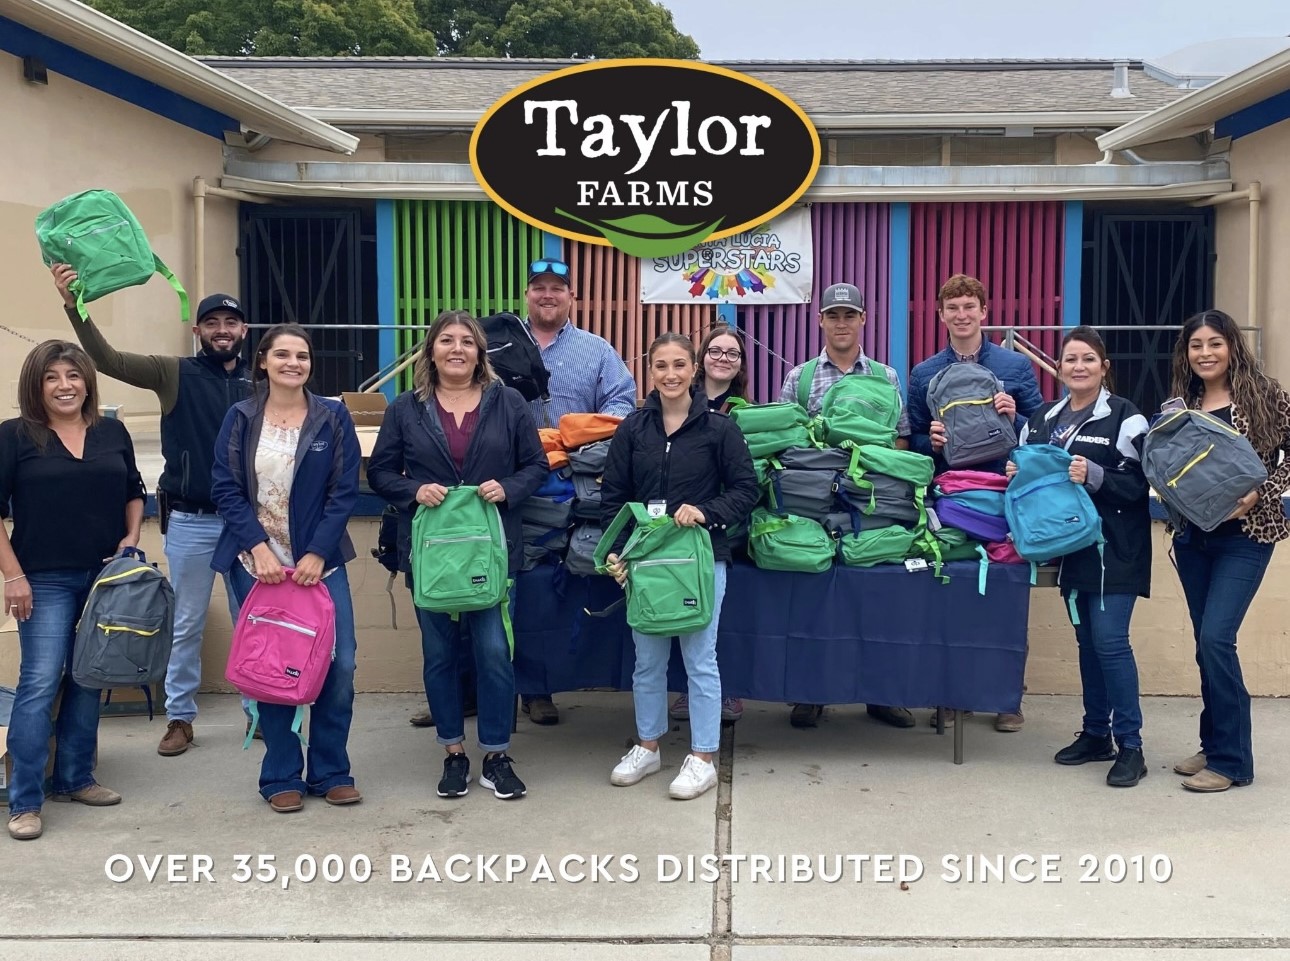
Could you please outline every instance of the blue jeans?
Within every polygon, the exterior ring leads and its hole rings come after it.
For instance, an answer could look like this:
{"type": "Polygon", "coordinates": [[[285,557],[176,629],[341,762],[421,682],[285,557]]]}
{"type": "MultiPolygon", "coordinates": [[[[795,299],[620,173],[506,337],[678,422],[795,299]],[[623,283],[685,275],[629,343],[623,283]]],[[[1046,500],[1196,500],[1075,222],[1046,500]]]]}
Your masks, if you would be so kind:
{"type": "Polygon", "coordinates": [[[1273,552],[1274,545],[1255,542],[1243,534],[1211,537],[1193,527],[1174,540],[1174,552],[1179,578],[1185,594],[1194,631],[1203,705],[1200,717],[1200,745],[1209,769],[1230,779],[1245,781],[1253,778],[1251,702],[1244,682],[1237,652],[1237,632],[1261,582],[1273,552]]]}
{"type": "MultiPolygon", "coordinates": [[[[728,564],[718,561],[715,566],[714,616],[708,626],[701,631],[678,636],[687,675],[692,752],[714,753],[719,749],[722,691],[716,653],[719,614],[725,591],[728,564]]],[[[667,713],[667,674],[672,638],[645,634],[632,630],[636,656],[632,687],[638,737],[644,741],[659,740],[669,729],[667,713]]]]}
{"type": "Polygon", "coordinates": [[[1095,595],[1079,593],[1074,600],[1080,623],[1075,626],[1084,704],[1083,732],[1096,737],[1112,735],[1120,748],[1141,749],[1142,716],[1139,698],[1139,677],[1129,638],[1129,625],[1137,597],[1132,594],[1105,594],[1100,599],[1095,595]]]}
{"type": "MultiPolygon", "coordinates": [[[[423,683],[434,714],[437,740],[442,745],[460,744],[465,741],[463,694],[460,678],[466,643],[472,644],[477,680],[477,735],[481,749],[487,752],[508,751],[514,711],[515,687],[510,647],[503,626],[501,605],[489,609],[460,613],[456,621],[448,614],[415,609],[421,633],[423,657],[423,683]]],[[[509,591],[509,603],[514,604],[514,586],[509,591]]]]}
{"type": "MultiPolygon", "coordinates": [[[[354,784],[346,747],[353,714],[356,639],[352,602],[345,566],[341,565],[324,579],[335,608],[335,655],[319,697],[309,709],[307,763],[298,737],[291,729],[296,710],[294,706],[259,703],[260,724],[266,748],[259,781],[260,794],[266,799],[286,791],[297,791],[321,796],[334,787],[354,784]]],[[[239,607],[255,582],[239,562],[235,562],[230,574],[239,607]]]]}
{"type": "MultiPolygon", "coordinates": [[[[224,528],[223,518],[213,514],[202,515],[171,511],[164,543],[170,579],[175,595],[174,640],[166,676],[166,707],[168,719],[191,723],[197,715],[196,695],[201,681],[201,645],[215,574],[210,565],[217,542],[224,528]]],[[[228,575],[224,576],[230,614],[236,624],[238,606],[228,575]]]]}
{"type": "Polygon", "coordinates": [[[83,688],[71,680],[70,671],[77,622],[98,571],[61,570],[31,573],[26,577],[32,593],[31,617],[18,625],[21,659],[7,745],[13,761],[12,779],[9,788],[10,815],[41,811],[44,798],[44,772],[47,764],[51,731],[58,736],[52,786],[57,794],[71,793],[93,785],[93,759],[97,741],[100,690],[83,688]],[[63,695],[55,728],[51,713],[60,687],[63,695]]]}

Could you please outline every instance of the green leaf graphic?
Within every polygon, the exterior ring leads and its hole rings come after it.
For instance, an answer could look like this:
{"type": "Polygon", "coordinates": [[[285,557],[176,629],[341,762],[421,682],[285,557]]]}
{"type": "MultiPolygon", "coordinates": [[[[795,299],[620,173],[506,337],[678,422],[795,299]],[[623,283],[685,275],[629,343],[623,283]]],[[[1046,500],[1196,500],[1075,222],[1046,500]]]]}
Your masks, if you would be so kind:
{"type": "Polygon", "coordinates": [[[652,215],[642,214],[598,224],[578,217],[556,207],[555,213],[591,228],[606,238],[615,247],[630,255],[642,258],[665,257],[688,250],[700,243],[718,228],[724,217],[705,225],[676,225],[652,215]],[[623,228],[630,222],[631,227],[623,228]]]}
{"type": "Polygon", "coordinates": [[[698,223],[685,225],[676,225],[652,214],[638,214],[614,220],[607,220],[602,223],[616,229],[640,235],[672,235],[691,232],[702,225],[698,223]]]}

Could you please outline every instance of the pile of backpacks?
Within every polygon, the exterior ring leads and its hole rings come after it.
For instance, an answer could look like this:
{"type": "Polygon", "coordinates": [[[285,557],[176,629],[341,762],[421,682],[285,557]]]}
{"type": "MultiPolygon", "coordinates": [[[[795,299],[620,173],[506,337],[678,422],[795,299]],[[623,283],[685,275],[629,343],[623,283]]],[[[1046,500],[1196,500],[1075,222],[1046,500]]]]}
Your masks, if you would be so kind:
{"type": "Polygon", "coordinates": [[[545,428],[538,430],[551,467],[546,482],[521,505],[524,558],[520,569],[527,572],[542,564],[566,564],[570,573],[588,575],[595,573],[594,550],[601,537],[601,482],[611,439],[622,417],[598,414],[569,414],[560,419],[559,428],[545,428]]]}

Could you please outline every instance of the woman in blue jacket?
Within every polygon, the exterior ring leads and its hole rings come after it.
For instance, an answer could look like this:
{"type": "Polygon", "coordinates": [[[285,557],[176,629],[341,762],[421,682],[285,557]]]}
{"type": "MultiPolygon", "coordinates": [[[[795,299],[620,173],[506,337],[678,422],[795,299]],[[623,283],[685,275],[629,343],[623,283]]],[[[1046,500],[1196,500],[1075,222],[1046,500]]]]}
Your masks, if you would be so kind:
{"type": "Polygon", "coordinates": [[[298,736],[291,730],[296,708],[264,703],[259,708],[266,751],[260,774],[260,793],[277,813],[300,811],[305,793],[322,797],[331,805],[352,804],[362,799],[351,774],[347,743],[352,717],[356,644],[353,610],[345,563],[356,555],[346,528],[357,499],[360,451],[352,420],[344,405],[305,390],[314,365],[310,336],[298,325],[284,324],[267,330],[256,351],[253,396],[229,409],[216,444],[212,496],[225,523],[212,560],[212,569],[229,575],[239,606],[256,580],[275,585],[288,576],[302,586],[324,583],[335,606],[335,655],[320,695],[310,710],[307,768],[298,736]]]}
{"type": "MultiPolygon", "coordinates": [[[[1020,444],[1048,443],[1064,448],[1073,456],[1069,478],[1084,487],[1100,517],[1105,543],[1101,549],[1091,546],[1061,558],[1058,582],[1072,616],[1078,647],[1084,709],[1082,729],[1074,742],[1056,753],[1054,760],[1063,766],[1114,760],[1105,780],[1113,787],[1132,787],[1147,773],[1142,748],[1138,674],[1129,636],[1130,621],[1137,597],[1149,597],[1152,555],[1148,487],[1141,465],[1141,444],[1149,425],[1133,404],[1109,391],[1110,363],[1101,337],[1092,327],[1080,326],[1069,332],[1062,342],[1058,373],[1068,395],[1037,410],[1020,434],[1020,444]]],[[[1008,462],[1009,476],[1016,469],[1008,462]]]]}
{"type": "MultiPolygon", "coordinates": [[[[400,510],[399,539],[400,566],[412,587],[410,552],[412,516],[419,507],[438,508],[452,486],[475,485],[479,496],[499,509],[509,557],[509,574],[513,578],[522,559],[520,504],[540,486],[548,474],[547,460],[526,401],[519,392],[498,382],[487,359],[487,340],[476,320],[466,311],[443,312],[432,325],[414,369],[414,389],[399,396],[387,410],[367,470],[370,488],[400,510]]],[[[478,737],[484,756],[479,784],[504,800],[522,798],[528,789],[514,772],[508,755],[515,693],[511,654],[501,606],[453,615],[417,609],[423,648],[423,678],[428,699],[434,706],[438,741],[447,752],[437,792],[442,798],[466,795],[472,774],[464,746],[464,710],[458,670],[460,648],[468,632],[477,668],[478,737]]]]}

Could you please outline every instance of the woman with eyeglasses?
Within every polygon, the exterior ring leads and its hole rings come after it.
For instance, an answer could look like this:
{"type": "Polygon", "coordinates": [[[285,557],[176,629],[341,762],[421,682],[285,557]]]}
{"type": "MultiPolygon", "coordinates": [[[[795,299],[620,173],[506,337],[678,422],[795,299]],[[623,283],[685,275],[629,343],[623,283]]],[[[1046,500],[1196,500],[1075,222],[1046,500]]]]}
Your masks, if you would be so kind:
{"type": "MultiPolygon", "coordinates": [[[[724,324],[716,324],[701,341],[694,392],[706,396],[709,411],[728,413],[731,408],[747,402],[747,374],[744,366],[743,335],[738,329],[724,324]]],[[[744,708],[742,699],[723,696],[721,702],[721,721],[736,723],[742,716],[744,708]]],[[[689,695],[683,693],[674,700],[669,708],[669,717],[675,720],[689,720],[689,695]]]]}
{"type": "Polygon", "coordinates": [[[744,364],[744,343],[742,333],[736,328],[723,324],[718,324],[711,329],[702,341],[699,352],[700,364],[696,379],[696,389],[705,393],[710,410],[727,413],[731,407],[747,401],[747,374],[744,364]]]}
{"type": "Polygon", "coordinates": [[[1185,789],[1209,794],[1253,782],[1251,700],[1245,687],[1237,651],[1237,632],[1265,574],[1276,543],[1290,536],[1281,498],[1290,483],[1290,440],[1290,395],[1263,370],[1232,317],[1222,311],[1210,310],[1191,317],[1184,325],[1174,352],[1172,391],[1190,407],[1207,412],[1231,425],[1248,439],[1268,469],[1268,480],[1242,498],[1231,517],[1208,534],[1189,524],[1174,533],[1174,557],[1193,626],[1203,705],[1200,717],[1200,752],[1173,766],[1185,789]]]}

